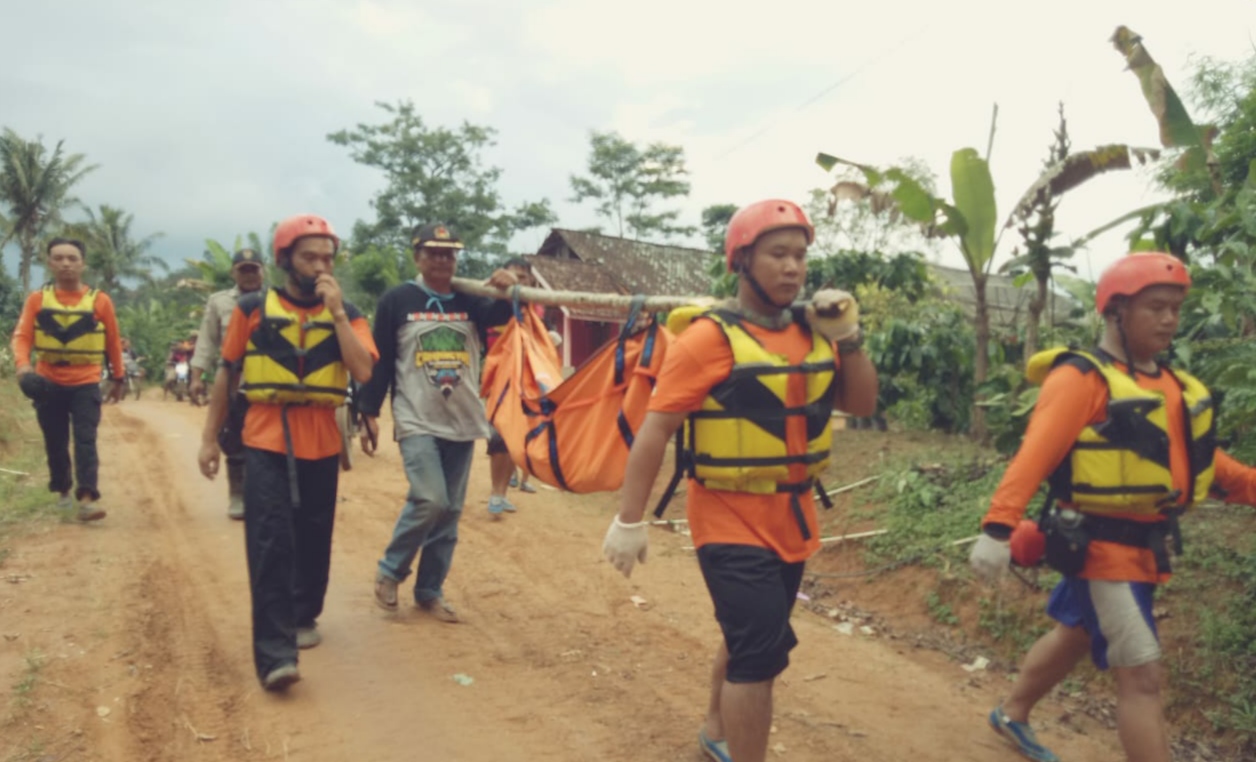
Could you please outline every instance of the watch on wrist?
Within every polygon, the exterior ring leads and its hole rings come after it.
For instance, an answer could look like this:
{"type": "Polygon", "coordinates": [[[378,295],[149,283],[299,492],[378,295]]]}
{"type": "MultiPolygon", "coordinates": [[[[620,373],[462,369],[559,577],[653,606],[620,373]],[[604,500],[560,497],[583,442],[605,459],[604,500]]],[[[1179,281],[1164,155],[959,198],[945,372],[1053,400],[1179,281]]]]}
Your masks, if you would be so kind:
{"type": "Polygon", "coordinates": [[[856,329],[855,333],[851,336],[836,342],[837,352],[839,357],[847,355],[858,351],[862,348],[864,340],[864,332],[861,326],[856,329]]]}

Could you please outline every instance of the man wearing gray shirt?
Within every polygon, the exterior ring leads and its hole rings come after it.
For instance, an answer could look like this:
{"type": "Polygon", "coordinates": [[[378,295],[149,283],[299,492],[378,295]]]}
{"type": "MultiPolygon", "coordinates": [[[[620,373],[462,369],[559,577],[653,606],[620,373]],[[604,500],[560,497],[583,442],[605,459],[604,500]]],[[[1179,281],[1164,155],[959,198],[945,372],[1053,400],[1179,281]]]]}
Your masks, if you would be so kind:
{"type": "MultiPolygon", "coordinates": [[[[220,346],[240,295],[261,290],[263,283],[262,257],[254,249],[246,248],[233,254],[231,274],[236,285],[232,288],[216,292],[207,301],[191,361],[192,375],[189,392],[192,399],[198,403],[205,397],[204,375],[213,376],[217,370],[220,346]]],[[[244,466],[243,452],[226,455],[229,495],[228,516],[233,519],[244,520],[243,490],[244,466]]]]}
{"type": "MultiPolygon", "coordinates": [[[[413,595],[417,606],[442,621],[455,624],[460,618],[444,597],[442,587],[451,566],[475,442],[490,435],[479,392],[482,349],[487,328],[508,322],[513,310],[510,301],[481,298],[453,291],[451,283],[462,242],[443,224],[418,226],[411,236],[418,278],[388,290],[378,302],[373,330],[380,357],[370,381],[358,393],[365,424],[361,445],[370,455],[378,438],[377,418],[386,395],[391,391],[394,428],[410,489],[389,544],[379,562],[374,594],[377,604],[388,610],[397,609],[397,586],[406,579],[421,548],[413,595]]],[[[487,284],[505,290],[517,284],[514,273],[498,268],[487,284]]]]}

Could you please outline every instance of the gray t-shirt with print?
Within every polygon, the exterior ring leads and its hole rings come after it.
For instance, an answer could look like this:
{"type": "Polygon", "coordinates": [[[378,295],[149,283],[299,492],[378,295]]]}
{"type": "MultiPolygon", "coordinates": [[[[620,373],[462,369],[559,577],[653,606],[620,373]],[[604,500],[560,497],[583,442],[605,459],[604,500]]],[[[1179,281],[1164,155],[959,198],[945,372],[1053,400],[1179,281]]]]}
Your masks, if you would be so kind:
{"type": "Polygon", "coordinates": [[[490,432],[479,393],[484,336],[487,328],[505,323],[511,316],[510,302],[476,297],[456,292],[442,296],[426,290],[417,279],[388,290],[378,303],[373,330],[380,357],[370,381],[359,392],[359,404],[364,413],[377,416],[386,394],[391,390],[395,437],[398,441],[418,433],[453,441],[466,441],[488,437],[490,432]]]}

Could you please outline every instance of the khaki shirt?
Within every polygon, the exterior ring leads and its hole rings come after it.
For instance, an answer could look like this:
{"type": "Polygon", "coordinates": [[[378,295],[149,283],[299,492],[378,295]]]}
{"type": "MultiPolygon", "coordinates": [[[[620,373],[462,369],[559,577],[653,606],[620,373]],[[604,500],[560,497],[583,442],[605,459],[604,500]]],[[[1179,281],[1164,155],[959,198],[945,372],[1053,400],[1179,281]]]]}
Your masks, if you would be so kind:
{"type": "Polygon", "coordinates": [[[216,372],[220,348],[240,293],[238,286],[211,294],[207,301],[199,331],[190,367],[211,375],[216,372]]]}

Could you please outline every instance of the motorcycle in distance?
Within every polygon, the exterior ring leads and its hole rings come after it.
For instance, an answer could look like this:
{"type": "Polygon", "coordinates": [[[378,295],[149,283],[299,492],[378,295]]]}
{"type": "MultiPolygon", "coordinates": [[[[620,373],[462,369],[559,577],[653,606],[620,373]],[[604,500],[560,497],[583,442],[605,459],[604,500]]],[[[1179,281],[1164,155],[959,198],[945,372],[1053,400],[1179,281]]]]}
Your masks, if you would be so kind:
{"type": "Polygon", "coordinates": [[[163,401],[171,393],[175,394],[177,402],[182,402],[189,393],[190,375],[190,366],[188,361],[181,360],[166,368],[166,378],[163,388],[163,401]]]}
{"type": "Polygon", "coordinates": [[[128,358],[124,359],[125,375],[125,385],[124,398],[133,394],[135,400],[139,401],[142,390],[142,380],[144,376],[144,371],[140,364],[144,358],[137,357],[133,358],[128,358]]]}
{"type": "MultiPolygon", "coordinates": [[[[124,390],[121,400],[133,395],[135,400],[140,400],[144,370],[139,366],[138,361],[133,361],[128,359],[125,363],[124,390]]],[[[102,396],[110,391],[111,381],[107,368],[102,368],[102,375],[100,385],[102,396]]]]}

